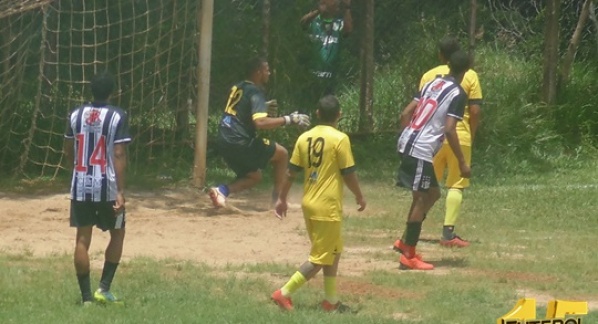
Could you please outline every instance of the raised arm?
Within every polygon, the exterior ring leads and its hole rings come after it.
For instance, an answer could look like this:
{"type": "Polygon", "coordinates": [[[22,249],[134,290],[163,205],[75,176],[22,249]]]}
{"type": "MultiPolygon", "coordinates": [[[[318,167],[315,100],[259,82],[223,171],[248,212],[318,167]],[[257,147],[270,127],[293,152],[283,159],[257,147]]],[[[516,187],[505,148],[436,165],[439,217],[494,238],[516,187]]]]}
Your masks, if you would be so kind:
{"type": "Polygon", "coordinates": [[[343,33],[345,36],[350,34],[353,30],[353,23],[351,11],[351,0],[343,0],[342,5],[343,25],[344,23],[343,29],[343,33]]]}

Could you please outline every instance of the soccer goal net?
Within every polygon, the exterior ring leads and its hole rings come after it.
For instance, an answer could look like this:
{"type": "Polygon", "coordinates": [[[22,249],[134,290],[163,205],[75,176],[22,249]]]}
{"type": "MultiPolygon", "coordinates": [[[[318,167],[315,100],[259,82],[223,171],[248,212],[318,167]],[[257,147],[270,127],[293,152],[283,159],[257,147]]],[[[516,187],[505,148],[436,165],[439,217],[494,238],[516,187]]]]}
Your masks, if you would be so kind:
{"type": "Polygon", "coordinates": [[[76,106],[91,99],[88,82],[95,73],[109,70],[116,78],[117,86],[111,102],[125,109],[129,115],[131,131],[136,136],[129,148],[129,162],[138,166],[150,165],[153,160],[191,160],[193,155],[192,138],[193,117],[191,111],[196,99],[197,43],[197,21],[199,0],[145,0],[117,1],[95,0],[76,1],[66,0],[0,0],[0,169],[2,173],[23,175],[31,177],[55,177],[70,161],[63,161],[62,147],[67,115],[76,106]]]}

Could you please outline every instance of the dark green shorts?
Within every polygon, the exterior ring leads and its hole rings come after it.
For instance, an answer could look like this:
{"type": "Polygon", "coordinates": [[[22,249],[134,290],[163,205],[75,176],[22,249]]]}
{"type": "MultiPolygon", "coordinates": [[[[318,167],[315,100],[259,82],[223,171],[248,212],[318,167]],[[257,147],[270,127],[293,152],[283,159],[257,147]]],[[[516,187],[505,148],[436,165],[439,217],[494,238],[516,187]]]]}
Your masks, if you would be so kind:
{"type": "Polygon", "coordinates": [[[231,144],[221,140],[218,144],[218,151],[225,161],[228,166],[234,171],[238,178],[243,177],[249,173],[257,171],[265,168],[275,152],[276,147],[276,143],[267,139],[256,138],[248,145],[231,144]]]}

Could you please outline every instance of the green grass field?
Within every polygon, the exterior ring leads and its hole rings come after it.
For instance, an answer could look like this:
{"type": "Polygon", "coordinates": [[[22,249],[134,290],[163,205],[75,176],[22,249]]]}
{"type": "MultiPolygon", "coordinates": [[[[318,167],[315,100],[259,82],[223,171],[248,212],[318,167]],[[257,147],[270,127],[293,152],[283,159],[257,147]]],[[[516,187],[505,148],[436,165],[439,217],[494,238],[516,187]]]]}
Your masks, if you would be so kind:
{"type": "MultiPolygon", "coordinates": [[[[402,230],[410,197],[409,193],[393,188],[390,181],[370,181],[362,183],[369,202],[367,211],[358,215],[350,196],[346,200],[345,240],[347,249],[363,260],[357,269],[343,269],[342,259],[339,291],[344,302],[357,310],[357,314],[326,314],[317,309],[323,293],[320,275],[294,295],[295,312],[285,314],[269,301],[269,294],[286,280],[303,260],[297,260],[296,265],[276,262],[215,268],[197,262],[174,260],[157,261],[150,258],[135,258],[122,264],[115,281],[115,292],[126,300],[126,307],[101,307],[82,308],[78,305],[79,295],[70,254],[39,258],[28,253],[0,252],[0,323],[89,323],[101,321],[107,323],[433,323],[495,323],[496,319],[511,309],[519,298],[528,297],[538,299],[538,318],[544,318],[546,301],[553,299],[590,301],[590,314],[582,317],[584,323],[598,323],[598,252],[595,248],[598,225],[598,191],[596,170],[590,168],[566,173],[546,173],[541,175],[501,180],[500,185],[478,184],[466,193],[458,233],[474,242],[469,248],[459,250],[443,249],[437,244],[442,224],[442,199],[425,221],[420,250],[437,268],[429,272],[398,271],[397,255],[389,247],[402,230]]],[[[98,282],[99,271],[92,273],[92,283],[98,282]]]]}

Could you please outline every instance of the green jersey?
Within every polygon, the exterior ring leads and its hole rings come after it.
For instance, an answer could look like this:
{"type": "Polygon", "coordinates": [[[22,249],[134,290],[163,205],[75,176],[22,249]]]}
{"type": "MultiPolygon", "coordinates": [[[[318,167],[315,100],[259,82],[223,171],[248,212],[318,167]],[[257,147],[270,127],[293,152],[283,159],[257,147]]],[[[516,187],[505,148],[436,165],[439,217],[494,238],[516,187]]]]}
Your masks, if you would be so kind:
{"type": "Polygon", "coordinates": [[[318,78],[332,78],[337,66],[339,57],[340,45],[344,23],[342,18],[322,18],[320,14],[311,21],[309,28],[309,35],[313,45],[314,64],[313,71],[318,78]]]}

